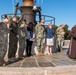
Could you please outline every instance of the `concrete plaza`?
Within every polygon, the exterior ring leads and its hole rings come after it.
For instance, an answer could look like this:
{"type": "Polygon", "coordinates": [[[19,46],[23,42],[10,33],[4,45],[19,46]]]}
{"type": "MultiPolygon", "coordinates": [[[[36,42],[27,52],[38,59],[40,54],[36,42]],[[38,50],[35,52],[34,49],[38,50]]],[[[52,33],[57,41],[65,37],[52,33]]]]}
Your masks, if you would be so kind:
{"type": "Polygon", "coordinates": [[[26,57],[22,60],[9,64],[3,67],[0,67],[0,75],[76,75],[76,60],[74,60],[70,59],[67,55],[68,45],[69,47],[68,43],[70,42],[66,42],[63,48],[63,51],[58,53],[53,53],[53,55],[52,56],[48,55],[44,56],[38,56],[34,55],[30,57],[26,57]]]}

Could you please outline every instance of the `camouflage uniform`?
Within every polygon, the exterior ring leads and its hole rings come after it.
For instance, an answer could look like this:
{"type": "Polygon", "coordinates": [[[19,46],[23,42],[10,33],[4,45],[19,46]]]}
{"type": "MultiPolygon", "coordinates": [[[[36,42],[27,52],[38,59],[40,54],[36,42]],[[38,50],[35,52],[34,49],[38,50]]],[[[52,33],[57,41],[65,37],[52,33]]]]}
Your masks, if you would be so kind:
{"type": "Polygon", "coordinates": [[[38,51],[42,51],[43,46],[43,42],[45,35],[45,26],[43,25],[37,24],[39,25],[36,25],[35,29],[35,33],[38,38],[37,40],[36,38],[37,44],[37,49],[38,51]]]}
{"type": "Polygon", "coordinates": [[[18,37],[17,39],[18,31],[18,23],[13,21],[10,26],[10,30],[9,39],[9,45],[8,58],[10,59],[11,58],[15,58],[16,57],[15,54],[16,56],[17,47],[18,37]]]}
{"type": "Polygon", "coordinates": [[[7,51],[7,41],[8,43],[7,39],[8,33],[7,25],[5,23],[1,22],[0,25],[0,66],[2,62],[3,63],[4,62],[4,58],[7,51]]]}
{"type": "Polygon", "coordinates": [[[23,57],[23,55],[25,48],[25,43],[26,31],[25,27],[19,27],[18,33],[19,35],[19,53],[18,51],[19,58],[22,57],[23,57]]]}
{"type": "Polygon", "coordinates": [[[56,31],[57,39],[58,45],[60,49],[61,52],[62,48],[64,40],[64,35],[65,33],[63,28],[62,27],[58,27],[56,31]]]}

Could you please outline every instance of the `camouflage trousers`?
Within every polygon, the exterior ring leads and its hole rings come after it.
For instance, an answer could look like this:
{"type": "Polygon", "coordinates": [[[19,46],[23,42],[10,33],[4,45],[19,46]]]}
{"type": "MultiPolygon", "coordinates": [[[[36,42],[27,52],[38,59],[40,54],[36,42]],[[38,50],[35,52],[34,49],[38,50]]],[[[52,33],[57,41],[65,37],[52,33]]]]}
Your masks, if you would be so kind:
{"type": "Polygon", "coordinates": [[[43,47],[44,39],[42,38],[38,38],[37,41],[37,49],[38,51],[42,51],[43,47]]]}
{"type": "Polygon", "coordinates": [[[15,36],[9,35],[9,49],[8,54],[8,58],[16,57],[17,48],[18,38],[15,36]]]}
{"type": "Polygon", "coordinates": [[[62,38],[57,38],[57,42],[60,47],[62,48],[63,47],[64,39],[62,38]]]}
{"type": "MultiPolygon", "coordinates": [[[[2,41],[0,40],[0,61],[3,61],[7,51],[7,46],[8,46],[8,35],[7,34],[5,38],[2,38],[3,39],[2,41]]],[[[1,38],[0,39],[1,39],[1,38]]]]}
{"type": "Polygon", "coordinates": [[[23,55],[25,48],[25,43],[26,45],[25,40],[25,38],[19,38],[19,48],[18,55],[21,56],[23,55]]]}

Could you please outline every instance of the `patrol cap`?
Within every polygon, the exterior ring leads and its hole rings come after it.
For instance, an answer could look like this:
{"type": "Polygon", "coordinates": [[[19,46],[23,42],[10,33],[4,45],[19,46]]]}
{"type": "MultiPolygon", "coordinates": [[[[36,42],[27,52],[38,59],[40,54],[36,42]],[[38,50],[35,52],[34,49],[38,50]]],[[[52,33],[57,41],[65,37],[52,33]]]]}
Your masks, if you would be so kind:
{"type": "Polygon", "coordinates": [[[3,22],[7,23],[9,21],[6,17],[3,21],[3,22]]]}
{"type": "Polygon", "coordinates": [[[7,19],[12,20],[12,17],[9,15],[7,15],[7,19]]]}
{"type": "Polygon", "coordinates": [[[19,16],[13,16],[14,19],[14,17],[18,20],[21,18],[19,16]]]}
{"type": "Polygon", "coordinates": [[[26,19],[23,19],[22,22],[24,24],[26,24],[26,19]]]}

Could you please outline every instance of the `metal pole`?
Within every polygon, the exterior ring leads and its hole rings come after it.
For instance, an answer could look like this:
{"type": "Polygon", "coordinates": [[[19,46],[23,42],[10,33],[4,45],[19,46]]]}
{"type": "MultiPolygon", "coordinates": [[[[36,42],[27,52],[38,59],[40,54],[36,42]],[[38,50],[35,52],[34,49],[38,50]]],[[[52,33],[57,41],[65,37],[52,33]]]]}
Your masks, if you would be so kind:
{"type": "Polygon", "coordinates": [[[55,17],[54,19],[54,26],[55,24],[55,17]]]}

